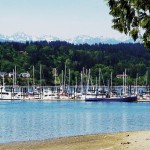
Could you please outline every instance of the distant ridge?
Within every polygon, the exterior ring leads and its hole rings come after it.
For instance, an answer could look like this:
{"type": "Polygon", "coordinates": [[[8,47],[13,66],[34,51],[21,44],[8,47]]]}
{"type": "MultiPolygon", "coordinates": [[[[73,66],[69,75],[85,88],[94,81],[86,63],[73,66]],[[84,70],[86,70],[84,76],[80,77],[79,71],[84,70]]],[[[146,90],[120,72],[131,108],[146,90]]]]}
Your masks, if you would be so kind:
{"type": "Polygon", "coordinates": [[[21,42],[23,43],[27,41],[45,41],[49,42],[54,41],[65,41],[69,43],[78,44],[84,44],[86,43],[90,45],[95,44],[101,43],[106,44],[110,44],[127,43],[134,43],[134,41],[130,38],[127,37],[126,39],[119,39],[119,40],[112,38],[106,38],[101,36],[99,37],[94,37],[85,35],[77,36],[73,38],[67,39],[63,39],[53,36],[49,35],[35,36],[28,35],[24,33],[20,32],[9,36],[5,36],[1,34],[0,35],[0,41],[2,42],[6,42],[6,41],[10,42],[14,41],[12,42],[21,42]]]}

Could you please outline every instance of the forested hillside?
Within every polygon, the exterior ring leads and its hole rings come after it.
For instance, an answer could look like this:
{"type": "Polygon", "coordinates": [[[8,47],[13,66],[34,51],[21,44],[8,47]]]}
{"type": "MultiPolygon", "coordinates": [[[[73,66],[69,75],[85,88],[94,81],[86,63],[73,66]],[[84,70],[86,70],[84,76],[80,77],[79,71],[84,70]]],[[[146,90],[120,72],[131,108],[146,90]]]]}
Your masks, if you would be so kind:
{"type": "MultiPolygon", "coordinates": [[[[119,44],[115,45],[101,44],[90,45],[86,44],[82,45],[75,45],[64,42],[57,41],[55,42],[48,42],[44,41],[42,42],[30,42],[22,43],[10,42],[0,43],[0,72],[12,72],[16,65],[17,73],[29,72],[32,78],[28,79],[29,84],[32,84],[33,72],[33,65],[34,67],[34,72],[35,84],[39,84],[40,74],[40,64],[42,67],[42,84],[47,85],[54,85],[54,76],[57,75],[55,84],[60,84],[62,76],[62,73],[65,73],[65,63],[66,65],[66,84],[68,83],[69,73],[70,69],[70,83],[71,85],[75,84],[76,78],[79,85],[80,81],[80,73],[86,73],[90,69],[92,79],[94,85],[96,82],[96,77],[98,80],[99,72],[100,68],[103,75],[105,84],[107,84],[110,77],[111,71],[113,74],[113,85],[122,84],[122,79],[117,79],[116,76],[118,74],[122,74],[126,68],[128,77],[128,84],[134,84],[136,76],[138,75],[138,84],[146,84],[147,80],[146,76],[146,72],[150,70],[150,53],[140,44],[119,44]]],[[[27,84],[27,79],[22,79],[21,77],[17,77],[17,82],[19,85],[23,85],[27,84]]],[[[12,84],[12,79],[6,77],[5,82],[8,84],[12,84]]]]}

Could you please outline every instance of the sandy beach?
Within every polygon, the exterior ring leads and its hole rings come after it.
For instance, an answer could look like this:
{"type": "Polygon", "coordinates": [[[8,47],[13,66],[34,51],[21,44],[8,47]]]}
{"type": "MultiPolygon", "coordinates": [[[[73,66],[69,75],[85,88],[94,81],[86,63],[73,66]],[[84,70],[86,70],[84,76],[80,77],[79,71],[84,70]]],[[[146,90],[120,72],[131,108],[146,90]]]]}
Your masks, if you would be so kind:
{"type": "Polygon", "coordinates": [[[16,142],[4,144],[0,144],[0,150],[127,150],[146,150],[150,149],[150,131],[138,131],[136,132],[127,132],[121,133],[105,134],[91,135],[81,136],[67,137],[63,138],[51,139],[40,141],[19,142],[16,142]]]}

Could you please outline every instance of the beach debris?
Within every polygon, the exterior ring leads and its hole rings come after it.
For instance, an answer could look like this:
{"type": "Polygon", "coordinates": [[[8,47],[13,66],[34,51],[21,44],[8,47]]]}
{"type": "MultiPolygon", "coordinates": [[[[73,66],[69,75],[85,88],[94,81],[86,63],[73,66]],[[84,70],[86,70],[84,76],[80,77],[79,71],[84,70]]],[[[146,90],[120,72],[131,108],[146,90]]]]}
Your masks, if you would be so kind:
{"type": "Polygon", "coordinates": [[[121,142],[121,144],[125,145],[126,144],[130,144],[132,142],[121,142]]]}
{"type": "Polygon", "coordinates": [[[146,140],[150,140],[150,139],[146,139],[146,140]]]}

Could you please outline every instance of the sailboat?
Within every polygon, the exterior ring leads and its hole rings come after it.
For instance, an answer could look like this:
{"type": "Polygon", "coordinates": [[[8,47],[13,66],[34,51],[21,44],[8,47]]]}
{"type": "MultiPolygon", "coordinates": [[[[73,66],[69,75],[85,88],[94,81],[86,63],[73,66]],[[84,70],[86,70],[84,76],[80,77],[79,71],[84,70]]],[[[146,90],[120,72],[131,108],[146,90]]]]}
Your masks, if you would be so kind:
{"type": "Polygon", "coordinates": [[[18,92],[14,91],[14,87],[13,89],[6,89],[5,85],[3,84],[4,85],[0,86],[0,100],[20,100],[21,98],[21,94],[18,92]]]}
{"type": "Polygon", "coordinates": [[[124,96],[110,97],[108,92],[107,94],[106,92],[106,97],[98,98],[100,97],[92,98],[93,97],[89,98],[85,98],[85,101],[90,102],[133,102],[137,101],[137,96],[133,96],[129,95],[130,96],[126,95],[128,96],[124,95],[126,94],[126,75],[127,77],[126,73],[126,69],[124,74],[123,72],[123,92],[124,96]]]}

